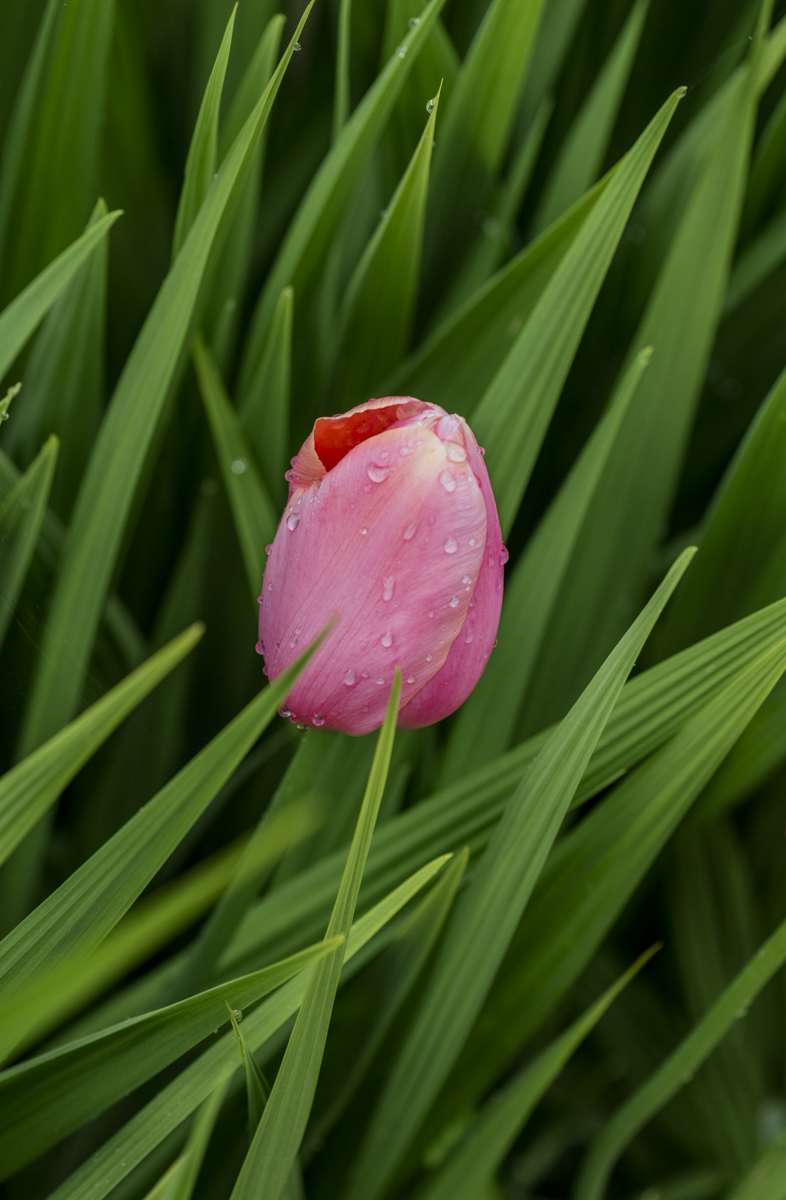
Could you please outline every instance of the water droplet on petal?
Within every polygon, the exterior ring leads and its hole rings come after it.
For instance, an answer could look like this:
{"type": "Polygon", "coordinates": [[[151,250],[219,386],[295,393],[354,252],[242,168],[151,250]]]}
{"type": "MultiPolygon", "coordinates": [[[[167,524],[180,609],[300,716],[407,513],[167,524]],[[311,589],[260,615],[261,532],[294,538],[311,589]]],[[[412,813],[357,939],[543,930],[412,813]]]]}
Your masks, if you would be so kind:
{"type": "Polygon", "coordinates": [[[289,531],[294,531],[297,527],[299,523],[299,515],[292,511],[287,518],[286,524],[289,531]]]}
{"type": "Polygon", "coordinates": [[[458,548],[458,541],[453,537],[449,535],[444,544],[444,551],[448,554],[454,554],[458,548]]]}
{"type": "Polygon", "coordinates": [[[480,454],[484,457],[486,452],[484,448],[482,447],[478,447],[480,454]]]}
{"type": "Polygon", "coordinates": [[[384,601],[390,601],[393,595],[395,583],[394,577],[387,577],[383,579],[383,590],[382,597],[384,601]]]}
{"type": "Polygon", "coordinates": [[[407,684],[411,684],[415,682],[415,675],[411,675],[407,677],[407,684]]]}
{"type": "Polygon", "coordinates": [[[474,538],[470,538],[468,543],[470,547],[474,547],[476,543],[476,539],[474,538]]]}
{"type": "Polygon", "coordinates": [[[268,677],[269,672],[267,666],[263,666],[262,670],[263,676],[268,677]]]}
{"type": "Polygon", "coordinates": [[[379,677],[376,681],[377,685],[383,685],[384,683],[384,677],[379,677]]]}
{"type": "Polygon", "coordinates": [[[427,662],[431,662],[433,660],[433,656],[434,655],[430,654],[426,656],[426,660],[427,662]]]}
{"type": "Polygon", "coordinates": [[[389,631],[384,634],[380,640],[382,645],[387,648],[392,645],[393,637],[392,633],[389,631]]]}
{"type": "Polygon", "coordinates": [[[344,677],[343,681],[346,686],[354,686],[356,679],[355,672],[349,668],[346,673],[344,677]]]}
{"type": "Polygon", "coordinates": [[[364,528],[361,528],[360,533],[361,535],[365,535],[368,533],[368,529],[366,527],[362,527],[364,528]]]}
{"type": "Polygon", "coordinates": [[[405,531],[403,536],[404,540],[408,541],[412,539],[417,531],[419,523],[418,521],[414,521],[409,525],[405,531]]]}
{"type": "Polygon", "coordinates": [[[499,557],[499,562],[500,566],[504,566],[508,561],[510,557],[507,549],[504,545],[500,550],[499,557]]]}
{"type": "Polygon", "coordinates": [[[240,459],[236,459],[231,464],[231,471],[237,475],[242,475],[246,470],[246,464],[244,460],[240,459]]]}
{"type": "Polygon", "coordinates": [[[282,704],[278,710],[279,715],[284,718],[287,718],[291,716],[291,712],[286,706],[286,704],[282,704]]]}
{"type": "Polygon", "coordinates": [[[492,649],[497,647],[498,643],[498,639],[495,639],[492,649]]]}
{"type": "Polygon", "coordinates": [[[429,618],[433,618],[434,617],[434,613],[433,611],[429,611],[428,616],[429,618]]]}
{"type": "Polygon", "coordinates": [[[256,644],[256,652],[260,655],[264,655],[264,647],[261,638],[256,644]]]}
{"type": "Polygon", "coordinates": [[[322,715],[318,714],[314,714],[312,719],[315,726],[321,726],[325,724],[325,719],[322,715]]]}
{"type": "Polygon", "coordinates": [[[270,543],[266,545],[265,550],[266,555],[269,555],[272,549],[272,543],[270,543]]]}
{"type": "Polygon", "coordinates": [[[470,644],[473,639],[473,633],[471,628],[467,628],[465,634],[465,644],[470,644]]]}
{"type": "Polygon", "coordinates": [[[440,475],[439,480],[444,489],[449,493],[453,493],[456,488],[456,483],[452,473],[448,470],[444,470],[440,475]]]}
{"type": "Polygon", "coordinates": [[[467,456],[465,448],[457,443],[453,442],[447,442],[445,447],[448,460],[454,462],[462,462],[466,460],[467,456]]]}
{"type": "Polygon", "coordinates": [[[298,640],[298,635],[294,634],[292,638],[290,639],[289,644],[290,648],[295,648],[297,644],[298,640]]]}
{"type": "Polygon", "coordinates": [[[378,451],[378,457],[382,463],[386,462],[389,457],[389,451],[378,451]]]}
{"type": "Polygon", "coordinates": [[[365,679],[368,678],[368,672],[364,671],[361,674],[361,678],[365,679]]]}
{"type": "Polygon", "coordinates": [[[456,608],[459,603],[459,598],[455,595],[449,602],[451,608],[456,608]]]}
{"type": "Polygon", "coordinates": [[[469,575],[465,574],[462,578],[461,582],[463,583],[461,584],[467,584],[471,582],[471,578],[469,575]]]}
{"type": "Polygon", "coordinates": [[[411,455],[414,451],[412,446],[404,445],[400,447],[399,452],[400,456],[405,457],[411,455]]]}
{"type": "Polygon", "coordinates": [[[390,473],[390,468],[376,464],[371,464],[367,470],[367,474],[370,480],[375,483],[380,483],[386,480],[390,473]]]}

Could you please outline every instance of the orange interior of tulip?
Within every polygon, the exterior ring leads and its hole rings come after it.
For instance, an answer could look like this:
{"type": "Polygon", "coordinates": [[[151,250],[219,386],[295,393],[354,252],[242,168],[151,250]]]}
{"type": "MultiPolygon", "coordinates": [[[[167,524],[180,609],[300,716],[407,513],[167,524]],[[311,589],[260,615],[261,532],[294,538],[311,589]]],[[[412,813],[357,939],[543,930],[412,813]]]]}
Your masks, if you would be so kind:
{"type": "Polygon", "coordinates": [[[327,471],[335,467],[347,453],[357,445],[382,432],[400,419],[400,402],[388,406],[360,411],[339,416],[319,418],[314,426],[314,446],[317,454],[327,471]]]}

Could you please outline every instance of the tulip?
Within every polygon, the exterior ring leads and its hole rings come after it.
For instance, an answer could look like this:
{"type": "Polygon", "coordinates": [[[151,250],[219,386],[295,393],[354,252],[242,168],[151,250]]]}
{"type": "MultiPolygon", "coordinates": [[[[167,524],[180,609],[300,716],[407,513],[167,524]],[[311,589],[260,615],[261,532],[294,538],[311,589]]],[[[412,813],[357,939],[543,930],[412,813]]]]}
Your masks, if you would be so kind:
{"type": "Polygon", "coordinates": [[[418,728],[446,717],[464,701],[479,680],[495,641],[502,601],[503,567],[507,557],[483,453],[464,419],[408,396],[371,400],[339,416],[319,418],[288,472],[289,499],[269,553],[260,600],[259,643],[270,679],[275,679],[337,613],[339,621],[297,682],[281,712],[294,722],[362,735],[381,726],[396,664],[401,668],[403,681],[398,728],[418,728]]]}

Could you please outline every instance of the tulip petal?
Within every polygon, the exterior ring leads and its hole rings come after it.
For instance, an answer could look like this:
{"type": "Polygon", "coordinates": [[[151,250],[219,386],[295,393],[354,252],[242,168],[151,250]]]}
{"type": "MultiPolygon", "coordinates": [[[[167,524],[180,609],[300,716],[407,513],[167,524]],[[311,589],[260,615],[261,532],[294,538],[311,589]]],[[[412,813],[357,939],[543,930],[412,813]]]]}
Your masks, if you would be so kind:
{"type": "Polygon", "coordinates": [[[306,488],[294,488],[278,529],[266,569],[260,616],[260,636],[270,677],[274,679],[336,611],[339,623],[305,671],[287,702],[294,720],[362,735],[380,726],[395,664],[403,674],[402,706],[406,706],[443,666],[463,626],[484,559],[487,536],[487,509],[480,472],[474,470],[471,455],[461,462],[449,458],[447,445],[422,421],[428,416],[435,425],[441,411],[417,402],[415,413],[350,449],[329,472],[306,488]]]}
{"type": "Polygon", "coordinates": [[[482,454],[469,427],[462,421],[467,462],[479,482],[487,517],[485,552],[464,625],[452,645],[443,668],[401,709],[398,724],[399,728],[413,729],[438,721],[452,713],[471,693],[481,676],[494,645],[500,618],[503,593],[503,568],[508,556],[503,543],[501,529],[490,481],[482,454]]]}

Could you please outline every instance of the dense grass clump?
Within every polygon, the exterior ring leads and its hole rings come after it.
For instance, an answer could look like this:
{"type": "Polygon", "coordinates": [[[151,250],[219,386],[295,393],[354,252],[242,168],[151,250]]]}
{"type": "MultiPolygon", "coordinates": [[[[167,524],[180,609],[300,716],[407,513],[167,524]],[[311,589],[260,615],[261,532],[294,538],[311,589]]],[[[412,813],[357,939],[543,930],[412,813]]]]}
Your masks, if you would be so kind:
{"type": "Polygon", "coordinates": [[[773,0],[321,0],[280,14],[265,0],[6,0],[0,8],[0,1134],[0,1193],[9,1200],[762,1200],[786,1200],[786,842],[786,66],[786,16],[773,0]],[[439,726],[395,733],[401,676],[395,677],[382,730],[362,738],[296,726],[276,715],[316,645],[269,685],[255,650],[258,591],[286,492],[284,473],[316,418],[386,394],[414,396],[467,417],[484,448],[510,555],[498,647],[470,700],[439,726]]]}

